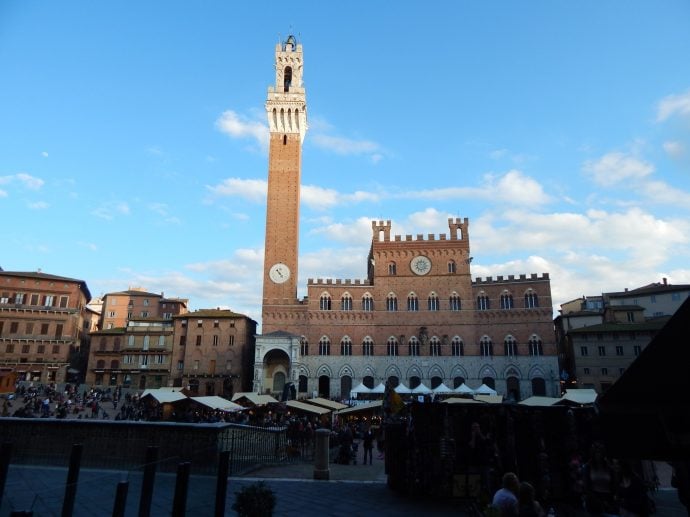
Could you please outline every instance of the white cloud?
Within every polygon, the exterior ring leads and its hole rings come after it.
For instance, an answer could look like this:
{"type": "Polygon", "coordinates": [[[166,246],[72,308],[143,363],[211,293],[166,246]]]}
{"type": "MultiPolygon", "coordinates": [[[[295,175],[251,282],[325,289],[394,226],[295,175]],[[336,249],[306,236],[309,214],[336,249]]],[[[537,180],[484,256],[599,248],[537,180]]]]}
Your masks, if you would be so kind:
{"type": "Polygon", "coordinates": [[[648,176],[654,172],[654,166],[650,163],[629,155],[619,152],[611,152],[596,160],[592,160],[586,161],[583,167],[584,171],[590,174],[596,183],[606,187],[615,185],[621,182],[632,180],[639,180],[648,176]]]}
{"type": "Polygon", "coordinates": [[[526,205],[535,206],[550,202],[551,198],[544,191],[540,183],[518,170],[513,169],[502,175],[497,176],[492,174],[484,176],[484,184],[480,187],[448,187],[400,193],[395,197],[426,199],[436,200],[443,199],[481,199],[493,202],[497,201],[514,205],[526,205]]]}
{"type": "Polygon", "coordinates": [[[643,194],[656,203],[663,204],[673,204],[685,207],[690,207],[690,192],[680,190],[670,186],[664,182],[660,181],[651,181],[645,182],[643,190],[641,189],[643,194]]]}
{"type": "Polygon", "coordinates": [[[491,216],[483,216],[471,222],[470,233],[475,254],[497,253],[501,254],[514,253],[526,250],[542,253],[549,249],[552,254],[561,254],[577,250],[581,253],[607,253],[615,263],[633,264],[637,268],[644,268],[648,271],[658,266],[686,247],[690,241],[690,222],[683,218],[673,219],[661,219],[638,208],[632,208],[621,212],[608,212],[600,210],[592,210],[584,214],[574,213],[561,213],[543,214],[517,210],[503,212],[501,219],[491,216]]]}
{"type": "MultiPolygon", "coordinates": [[[[302,185],[300,191],[301,204],[316,210],[323,210],[341,204],[347,203],[374,202],[380,198],[377,194],[363,191],[357,191],[353,193],[341,193],[335,190],[312,185],[302,185]]],[[[254,179],[229,178],[224,180],[218,185],[205,187],[216,196],[234,196],[243,198],[253,202],[260,203],[265,202],[267,193],[267,181],[254,179]]]]}
{"type": "Polygon", "coordinates": [[[37,190],[41,188],[44,184],[44,180],[37,178],[26,173],[18,173],[12,175],[4,176],[0,176],[0,185],[5,185],[17,182],[21,183],[25,187],[32,190],[37,190]]]}
{"type": "Polygon", "coordinates": [[[682,117],[686,117],[690,116],[690,90],[680,94],[673,94],[665,97],[658,103],[657,110],[657,122],[662,122],[673,116],[677,115],[682,117]]]}
{"type": "Polygon", "coordinates": [[[82,247],[87,249],[91,251],[98,251],[98,247],[96,244],[87,242],[79,241],[77,244],[82,247]]]}
{"type": "Polygon", "coordinates": [[[4,190],[0,189],[0,197],[8,197],[8,193],[4,190]]]}
{"type": "Polygon", "coordinates": [[[235,196],[247,199],[254,202],[265,202],[267,193],[267,180],[234,178],[227,178],[217,185],[213,186],[205,186],[209,191],[218,196],[235,196]]]}
{"type": "Polygon", "coordinates": [[[117,215],[129,215],[130,211],[129,205],[125,202],[107,202],[102,204],[102,205],[91,211],[91,214],[97,217],[107,220],[111,220],[117,215]]]}
{"type": "Polygon", "coordinates": [[[180,220],[176,217],[170,214],[168,208],[168,204],[156,202],[149,204],[148,208],[155,213],[161,216],[165,222],[176,224],[179,224],[180,220]]]}
{"type": "Polygon", "coordinates": [[[684,155],[686,150],[684,144],[678,141],[667,141],[662,144],[664,151],[670,156],[676,158],[680,157],[684,155]]]}
{"type": "Polygon", "coordinates": [[[49,206],[49,204],[45,202],[41,201],[36,201],[38,202],[31,202],[27,204],[28,208],[38,210],[47,209],[49,206]]]}
{"type": "Polygon", "coordinates": [[[335,190],[312,185],[303,185],[301,188],[301,201],[304,205],[316,210],[324,210],[340,204],[366,202],[375,202],[379,200],[379,195],[369,192],[359,191],[349,194],[341,193],[335,190]]]}
{"type": "Polygon", "coordinates": [[[351,155],[372,154],[378,152],[380,147],[377,143],[367,140],[357,140],[317,133],[311,136],[311,141],[318,147],[329,150],[341,155],[351,155]]]}
{"type": "Polygon", "coordinates": [[[264,150],[268,149],[269,137],[269,133],[268,126],[264,123],[257,120],[251,120],[231,110],[226,110],[216,122],[216,127],[222,132],[234,138],[249,138],[254,140],[264,150]]]}
{"type": "Polygon", "coordinates": [[[315,235],[321,235],[329,240],[341,242],[351,246],[367,246],[371,241],[372,234],[371,223],[372,219],[365,217],[360,217],[354,221],[339,223],[329,223],[324,226],[312,230],[308,233],[315,235]]]}
{"type": "Polygon", "coordinates": [[[41,151],[41,156],[45,158],[47,158],[49,156],[48,152],[44,151],[42,153],[41,151]]]}

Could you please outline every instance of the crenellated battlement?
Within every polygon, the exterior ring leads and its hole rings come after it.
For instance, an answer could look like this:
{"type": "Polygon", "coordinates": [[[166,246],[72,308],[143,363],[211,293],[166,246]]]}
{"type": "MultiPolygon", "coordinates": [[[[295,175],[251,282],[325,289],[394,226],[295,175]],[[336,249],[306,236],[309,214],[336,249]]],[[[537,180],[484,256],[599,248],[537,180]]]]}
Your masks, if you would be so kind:
{"type": "Polygon", "coordinates": [[[325,278],[327,279],[319,278],[315,279],[311,278],[308,278],[307,283],[308,286],[369,286],[374,285],[367,280],[353,279],[337,279],[325,278]]]}
{"type": "Polygon", "coordinates": [[[516,275],[509,275],[506,277],[500,275],[495,278],[490,276],[484,278],[480,277],[476,277],[472,284],[475,285],[497,284],[511,282],[531,282],[537,280],[550,280],[549,273],[544,273],[540,276],[535,273],[528,275],[524,274],[520,274],[516,279],[516,275]]]}
{"type": "MultiPolygon", "coordinates": [[[[404,235],[404,240],[402,235],[393,235],[393,242],[419,242],[455,240],[460,240],[467,239],[469,222],[468,218],[461,219],[459,218],[449,218],[448,221],[450,235],[444,234],[415,234],[417,235],[408,234],[404,235]]],[[[392,225],[390,220],[384,221],[372,221],[373,242],[391,242],[391,227],[392,225]]]]}

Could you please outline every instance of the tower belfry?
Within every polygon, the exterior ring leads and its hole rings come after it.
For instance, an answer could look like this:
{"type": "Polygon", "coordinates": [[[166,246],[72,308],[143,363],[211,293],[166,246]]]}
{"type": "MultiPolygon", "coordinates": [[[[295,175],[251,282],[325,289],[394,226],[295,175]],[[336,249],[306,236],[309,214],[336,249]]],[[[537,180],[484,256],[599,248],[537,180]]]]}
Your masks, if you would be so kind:
{"type": "Polygon", "coordinates": [[[291,35],[283,42],[275,46],[275,84],[269,87],[266,108],[270,134],[269,159],[263,288],[263,309],[273,305],[289,305],[297,303],[299,213],[302,143],[307,130],[306,99],[303,83],[303,58],[302,45],[297,43],[295,37],[291,35]]]}

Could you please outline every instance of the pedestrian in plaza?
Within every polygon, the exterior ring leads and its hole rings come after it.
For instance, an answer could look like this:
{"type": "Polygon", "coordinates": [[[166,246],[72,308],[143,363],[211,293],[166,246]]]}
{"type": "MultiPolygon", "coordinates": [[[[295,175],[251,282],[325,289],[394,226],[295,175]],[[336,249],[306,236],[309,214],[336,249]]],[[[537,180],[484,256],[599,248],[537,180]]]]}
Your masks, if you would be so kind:
{"type": "Polygon", "coordinates": [[[509,472],[503,475],[502,482],[502,487],[494,495],[492,502],[492,506],[500,512],[501,517],[518,517],[518,496],[520,484],[516,473],[509,472]]]}
{"type": "Polygon", "coordinates": [[[539,502],[536,501],[535,496],[535,489],[529,482],[523,482],[519,484],[518,505],[519,505],[518,512],[518,517],[544,517],[545,513],[539,502]]]}
{"type": "Polygon", "coordinates": [[[362,436],[363,449],[364,453],[363,460],[363,464],[366,465],[367,463],[367,457],[369,460],[369,464],[372,465],[373,453],[373,448],[374,434],[370,427],[367,427],[362,436]]]}

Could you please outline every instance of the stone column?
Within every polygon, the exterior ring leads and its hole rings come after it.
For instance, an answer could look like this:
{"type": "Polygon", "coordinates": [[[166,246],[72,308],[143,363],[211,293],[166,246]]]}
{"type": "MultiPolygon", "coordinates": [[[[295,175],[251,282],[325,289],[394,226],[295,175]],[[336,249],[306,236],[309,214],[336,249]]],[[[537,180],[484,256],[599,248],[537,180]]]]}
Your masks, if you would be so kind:
{"type": "Polygon", "coordinates": [[[329,480],[330,475],[329,466],[329,442],[330,430],[326,429],[318,429],[315,434],[316,435],[315,452],[315,459],[313,477],[316,480],[329,480]]]}

